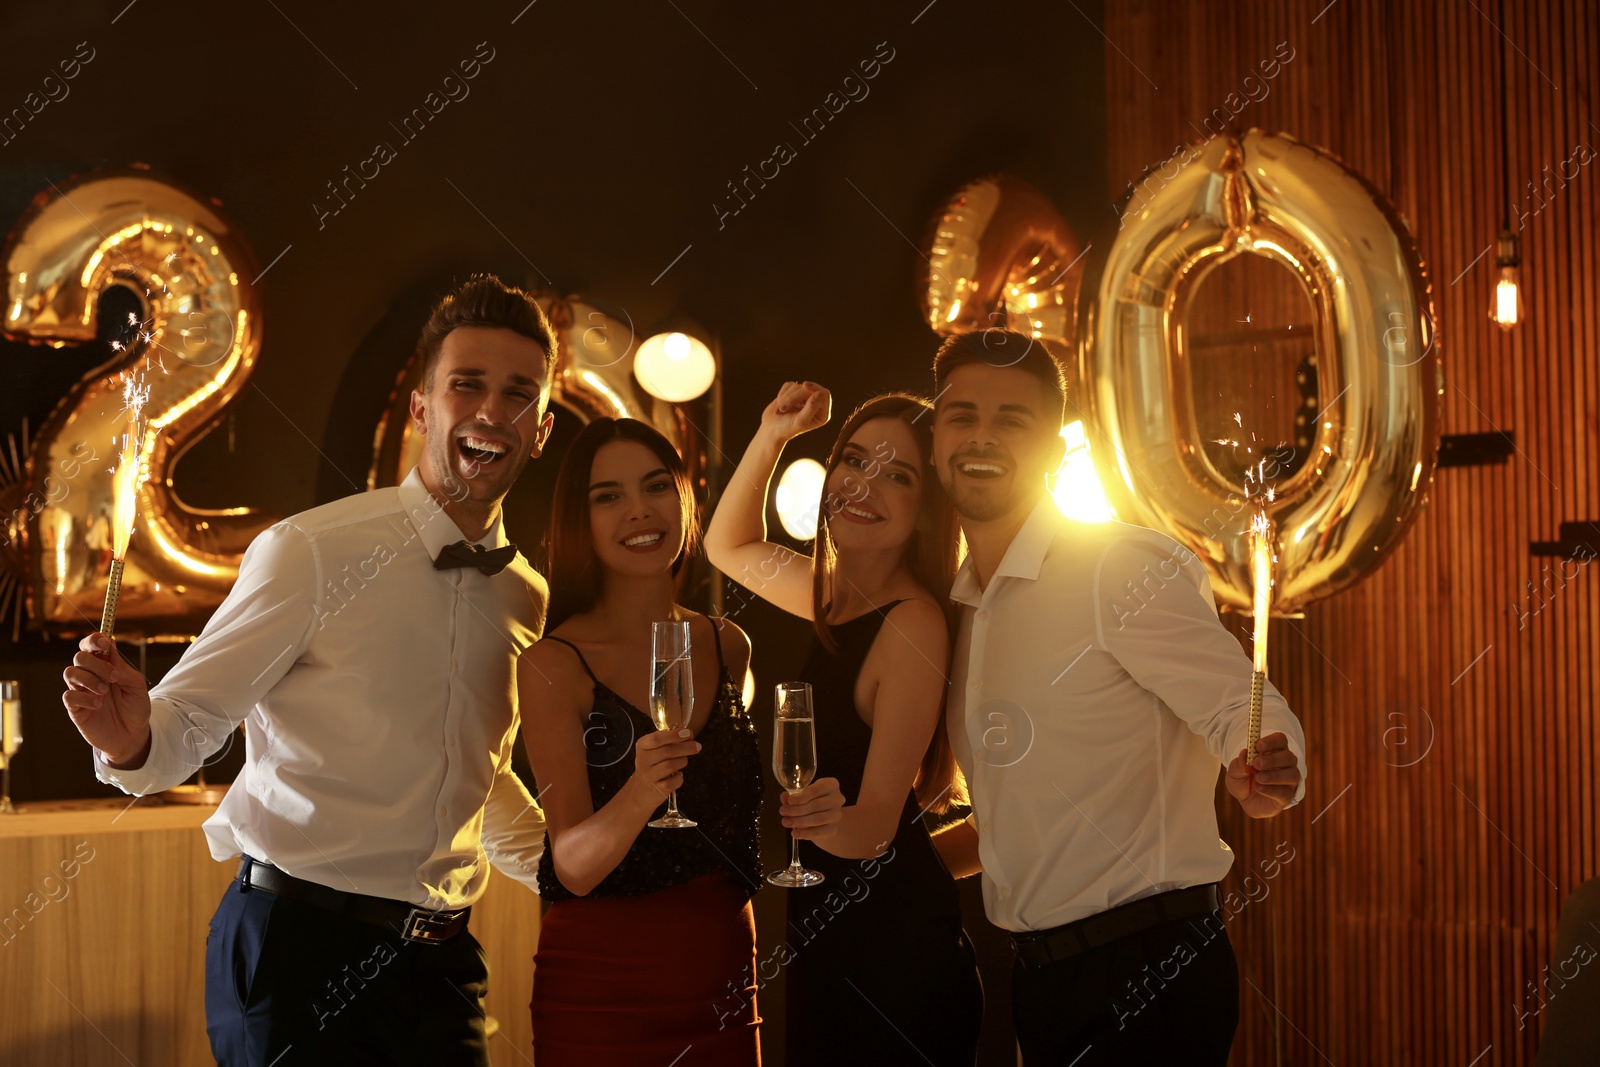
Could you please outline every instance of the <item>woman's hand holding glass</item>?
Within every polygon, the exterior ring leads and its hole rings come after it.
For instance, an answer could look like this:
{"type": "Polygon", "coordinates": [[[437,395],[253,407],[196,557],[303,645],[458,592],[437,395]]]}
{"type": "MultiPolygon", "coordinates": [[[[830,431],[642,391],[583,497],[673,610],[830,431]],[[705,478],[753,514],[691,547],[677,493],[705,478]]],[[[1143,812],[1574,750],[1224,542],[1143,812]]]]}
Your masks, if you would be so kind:
{"type": "Polygon", "coordinates": [[[634,748],[635,770],[626,787],[633,790],[646,813],[653,813],[669,795],[683,784],[683,770],[692,756],[700,751],[702,746],[688,729],[674,731],[656,731],[645,734],[636,740],[634,748]]]}
{"type": "MultiPolygon", "coordinates": [[[[805,682],[777,684],[775,691],[774,717],[775,735],[772,754],[773,771],[788,796],[805,796],[809,791],[814,799],[800,802],[805,812],[796,811],[792,818],[794,823],[809,823],[812,819],[827,825],[828,817],[811,808],[826,810],[829,805],[819,798],[826,796],[828,780],[814,781],[817,765],[811,685],[805,682]]],[[[806,826],[791,829],[790,865],[785,869],[767,874],[769,884],[790,888],[812,886],[826,881],[823,874],[803,868],[799,856],[799,841],[806,826]]],[[[837,828],[838,816],[836,811],[826,832],[830,833],[837,828]]],[[[784,825],[791,826],[791,817],[786,814],[784,825]]],[[[839,792],[835,781],[831,791],[839,792]]]]}
{"type": "Polygon", "coordinates": [[[793,793],[783,793],[780,798],[782,823],[796,839],[819,841],[832,835],[839,827],[845,802],[838,780],[830,777],[816,780],[806,787],[793,793]]]}

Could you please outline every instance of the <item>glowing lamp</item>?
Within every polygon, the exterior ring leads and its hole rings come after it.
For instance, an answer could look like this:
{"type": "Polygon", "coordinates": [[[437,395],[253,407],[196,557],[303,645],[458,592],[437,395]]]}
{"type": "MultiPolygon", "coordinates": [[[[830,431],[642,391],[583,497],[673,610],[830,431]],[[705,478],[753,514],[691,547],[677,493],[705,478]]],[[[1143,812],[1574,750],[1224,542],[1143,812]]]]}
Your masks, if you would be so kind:
{"type": "Polygon", "coordinates": [[[680,403],[692,400],[704,394],[711,387],[716,375],[716,363],[708,345],[681,331],[653,335],[641,344],[635,356],[634,373],[640,384],[650,395],[669,402],[680,403]]]}
{"type": "Polygon", "coordinates": [[[784,530],[795,539],[805,541],[814,539],[817,533],[819,505],[826,477],[826,471],[822,464],[812,459],[799,459],[790,464],[783,473],[774,494],[774,503],[784,530]]]}
{"type": "Polygon", "coordinates": [[[1496,259],[1497,279],[1490,317],[1504,330],[1510,330],[1520,323],[1523,311],[1520,290],[1520,259],[1517,239],[1514,233],[1508,231],[1500,233],[1496,259]]]}

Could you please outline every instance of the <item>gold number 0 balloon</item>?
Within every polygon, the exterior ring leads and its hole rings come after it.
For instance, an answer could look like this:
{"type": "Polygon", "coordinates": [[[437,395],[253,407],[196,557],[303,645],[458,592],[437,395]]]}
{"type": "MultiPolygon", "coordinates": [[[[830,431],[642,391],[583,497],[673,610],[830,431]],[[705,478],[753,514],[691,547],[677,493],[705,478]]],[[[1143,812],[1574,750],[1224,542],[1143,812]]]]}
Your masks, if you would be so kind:
{"type": "Polygon", "coordinates": [[[57,348],[94,340],[99,299],[112,286],[126,287],[140,299],[142,324],[118,335],[137,338],[124,354],[87,374],[48,416],[28,462],[33,498],[45,502],[26,524],[32,624],[51,633],[74,634],[97,629],[109,560],[114,440],[127,426],[117,371],[138,366],[149,388],[146,478],[140,490],[118,613],[118,631],[156,637],[193,636],[232,587],[245,546],[274,519],[245,508],[199,509],[184,504],[172,485],[172,469],[184,452],[214,426],[253,368],[262,328],[251,257],[241,238],[213,207],[141,170],[94,173],[42,192],[10,234],[4,254],[9,292],[1,325],[8,336],[57,348]]]}
{"type": "Polygon", "coordinates": [[[1413,241],[1382,197],[1333,157],[1286,136],[1255,130],[1204,142],[1170,181],[1147,175],[1099,269],[1081,288],[1078,357],[1083,401],[1097,434],[1094,456],[1120,517],[1166,532],[1206,560],[1218,599],[1244,609],[1252,603],[1244,486],[1218,470],[1201,446],[1200,429],[1202,400],[1193,396],[1182,322],[1188,300],[1207,271],[1240,254],[1267,255],[1298,276],[1313,304],[1321,405],[1310,457],[1292,474],[1273,483],[1277,499],[1267,507],[1276,529],[1277,574],[1273,609],[1288,613],[1349,586],[1380,564],[1424,502],[1437,456],[1440,374],[1426,274],[1413,241]]]}

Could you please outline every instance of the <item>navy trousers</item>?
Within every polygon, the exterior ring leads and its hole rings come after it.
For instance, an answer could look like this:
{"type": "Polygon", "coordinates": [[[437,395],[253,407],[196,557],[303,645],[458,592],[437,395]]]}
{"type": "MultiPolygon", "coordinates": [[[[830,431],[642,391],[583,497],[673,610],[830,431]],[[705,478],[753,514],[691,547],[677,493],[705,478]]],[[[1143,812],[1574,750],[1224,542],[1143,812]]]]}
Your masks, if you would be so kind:
{"type": "Polygon", "coordinates": [[[259,889],[244,888],[237,879],[225,893],[209,928],[206,956],[206,1027],[218,1067],[300,1067],[340,1063],[382,1065],[433,1064],[488,1067],[484,999],[487,985],[487,962],[480,945],[468,930],[439,944],[408,942],[395,930],[361,922],[259,889]]]}

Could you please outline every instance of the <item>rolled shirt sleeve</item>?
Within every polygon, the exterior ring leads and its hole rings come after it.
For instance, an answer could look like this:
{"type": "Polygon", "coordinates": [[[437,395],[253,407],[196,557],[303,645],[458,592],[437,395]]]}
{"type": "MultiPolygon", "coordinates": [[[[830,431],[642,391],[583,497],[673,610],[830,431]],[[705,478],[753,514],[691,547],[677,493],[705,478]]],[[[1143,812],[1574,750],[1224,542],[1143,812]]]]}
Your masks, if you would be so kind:
{"type": "Polygon", "coordinates": [[[281,523],[261,533],[246,550],[235,585],[194,642],[151,694],[151,746],[148,758],[138,769],[113,769],[102,752],[94,751],[96,778],[133,795],[145,795],[182,783],[229,742],[232,733],[305,651],[315,618],[314,599],[320,584],[317,561],[306,535],[290,523],[281,523]]]}
{"type": "MultiPolygon", "coordinates": [[[[1224,767],[1247,747],[1253,665],[1236,638],[1221,625],[1206,569],[1195,554],[1159,534],[1120,539],[1107,547],[1101,557],[1094,584],[1099,641],[1138,684],[1153,693],[1199,737],[1224,767]]],[[[1270,680],[1264,687],[1261,736],[1283,732],[1303,774],[1294,802],[1304,797],[1306,768],[1304,735],[1300,723],[1270,680]]]]}

